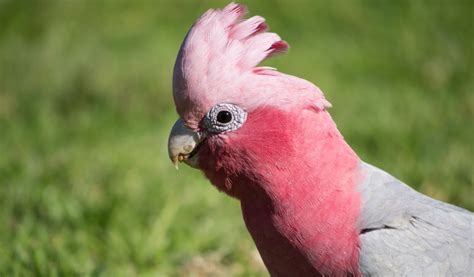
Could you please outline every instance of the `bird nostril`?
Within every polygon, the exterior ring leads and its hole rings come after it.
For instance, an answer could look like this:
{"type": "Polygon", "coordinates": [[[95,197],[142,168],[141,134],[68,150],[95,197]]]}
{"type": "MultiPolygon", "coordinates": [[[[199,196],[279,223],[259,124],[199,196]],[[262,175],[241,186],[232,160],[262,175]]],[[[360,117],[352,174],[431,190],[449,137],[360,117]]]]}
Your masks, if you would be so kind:
{"type": "Polygon", "coordinates": [[[189,153],[193,151],[194,147],[195,146],[190,145],[186,145],[184,148],[185,151],[189,153]]]}

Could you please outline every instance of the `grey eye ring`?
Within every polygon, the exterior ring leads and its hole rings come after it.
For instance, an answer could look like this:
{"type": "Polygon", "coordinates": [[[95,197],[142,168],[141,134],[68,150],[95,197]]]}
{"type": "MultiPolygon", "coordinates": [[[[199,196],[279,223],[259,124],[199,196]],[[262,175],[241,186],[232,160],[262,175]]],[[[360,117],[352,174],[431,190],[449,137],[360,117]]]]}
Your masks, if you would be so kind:
{"type": "Polygon", "coordinates": [[[244,123],[247,117],[247,112],[239,106],[233,104],[227,103],[222,103],[214,106],[207,112],[203,119],[203,126],[207,132],[214,133],[223,133],[235,130],[241,127],[244,123]]]}

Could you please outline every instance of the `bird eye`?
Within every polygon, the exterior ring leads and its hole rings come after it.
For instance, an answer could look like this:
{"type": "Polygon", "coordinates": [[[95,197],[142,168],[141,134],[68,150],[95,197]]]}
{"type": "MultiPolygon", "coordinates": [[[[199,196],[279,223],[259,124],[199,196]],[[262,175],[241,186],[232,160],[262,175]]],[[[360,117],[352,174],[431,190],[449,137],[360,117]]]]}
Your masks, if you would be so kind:
{"type": "Polygon", "coordinates": [[[232,114],[228,111],[227,111],[223,110],[225,111],[220,111],[217,115],[217,121],[224,124],[229,123],[232,119],[232,114]]]}
{"type": "Polygon", "coordinates": [[[227,103],[221,103],[214,106],[206,113],[201,124],[205,128],[207,132],[214,133],[223,133],[238,129],[242,126],[245,121],[247,116],[247,112],[238,106],[233,104],[227,103]]]}

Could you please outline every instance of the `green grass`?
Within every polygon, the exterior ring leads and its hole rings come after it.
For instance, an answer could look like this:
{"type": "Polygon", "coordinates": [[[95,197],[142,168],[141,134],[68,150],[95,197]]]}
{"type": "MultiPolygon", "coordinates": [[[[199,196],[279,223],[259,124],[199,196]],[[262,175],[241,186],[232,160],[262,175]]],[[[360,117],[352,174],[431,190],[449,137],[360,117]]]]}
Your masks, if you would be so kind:
{"type": "MultiPolygon", "coordinates": [[[[182,2],[138,0],[134,1],[46,1],[0,0],[0,223],[0,275],[165,275],[266,275],[255,256],[254,247],[241,219],[238,202],[216,191],[199,172],[185,167],[176,171],[168,161],[166,143],[168,132],[176,117],[171,96],[171,75],[175,56],[188,28],[199,15],[209,7],[223,7],[227,2],[217,1],[182,2]]],[[[321,87],[334,106],[330,111],[347,140],[364,160],[379,166],[427,194],[472,210],[474,138],[473,2],[468,0],[444,1],[333,1],[315,1],[247,2],[252,14],[260,14],[266,17],[272,30],[279,33],[292,47],[289,53],[266,62],[284,72],[307,78],[321,87]]]]}

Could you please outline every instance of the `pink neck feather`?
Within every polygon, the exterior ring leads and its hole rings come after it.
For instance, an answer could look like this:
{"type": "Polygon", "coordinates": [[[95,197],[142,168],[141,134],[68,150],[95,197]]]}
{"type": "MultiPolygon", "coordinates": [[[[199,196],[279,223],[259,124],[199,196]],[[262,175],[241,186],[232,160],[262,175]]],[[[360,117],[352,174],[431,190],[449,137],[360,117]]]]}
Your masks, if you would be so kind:
{"type": "Polygon", "coordinates": [[[360,197],[354,188],[359,179],[358,172],[359,159],[343,139],[327,111],[315,111],[311,108],[292,112],[284,112],[272,107],[264,107],[249,113],[248,119],[242,128],[224,135],[210,137],[204,142],[200,151],[200,165],[206,175],[217,188],[240,200],[245,222],[271,274],[278,275],[290,272],[294,274],[342,276],[348,274],[359,276],[358,232],[356,226],[360,205],[360,197]]]}

